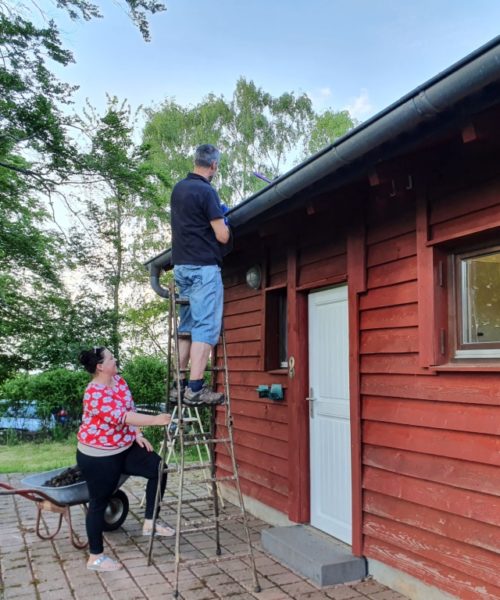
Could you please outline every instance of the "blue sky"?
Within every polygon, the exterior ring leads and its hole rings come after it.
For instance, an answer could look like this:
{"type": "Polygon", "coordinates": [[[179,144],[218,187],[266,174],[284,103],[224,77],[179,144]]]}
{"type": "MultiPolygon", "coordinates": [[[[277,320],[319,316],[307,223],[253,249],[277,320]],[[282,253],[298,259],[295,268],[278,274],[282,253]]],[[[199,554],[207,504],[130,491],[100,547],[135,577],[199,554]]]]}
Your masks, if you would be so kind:
{"type": "MultiPolygon", "coordinates": [[[[166,97],[172,97],[182,104],[194,104],[211,92],[229,97],[239,76],[243,76],[275,95],[285,91],[306,92],[311,96],[318,111],[330,107],[336,110],[348,108],[359,121],[366,119],[498,34],[500,22],[500,2],[496,0],[236,0],[166,0],[167,11],[150,18],[152,41],[146,44],[120,8],[110,1],[100,2],[105,19],[84,23],[63,22],[63,42],[74,52],[76,63],[60,73],[65,80],[81,86],[75,98],[79,104],[87,97],[97,107],[104,107],[106,92],[129,100],[132,106],[158,104],[166,97]]],[[[61,24],[60,14],[53,7],[50,11],[61,24]]],[[[46,7],[50,0],[42,0],[42,6],[46,7]]]]}

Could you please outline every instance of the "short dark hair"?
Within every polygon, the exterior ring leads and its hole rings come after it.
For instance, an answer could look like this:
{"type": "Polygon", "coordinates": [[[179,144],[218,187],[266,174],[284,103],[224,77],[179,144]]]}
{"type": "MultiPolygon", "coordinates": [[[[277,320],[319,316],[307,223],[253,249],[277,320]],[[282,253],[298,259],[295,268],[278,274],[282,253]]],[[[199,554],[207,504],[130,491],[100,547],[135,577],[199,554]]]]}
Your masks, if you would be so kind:
{"type": "Polygon", "coordinates": [[[204,144],[199,146],[196,150],[195,155],[195,165],[205,167],[210,167],[214,160],[218,165],[220,158],[220,151],[214,146],[210,144],[204,144]]]}
{"type": "Polygon", "coordinates": [[[80,362],[86,370],[93,375],[96,371],[97,364],[103,363],[104,357],[103,352],[104,354],[105,347],[94,347],[89,350],[84,350],[80,353],[79,358],[80,362]]]}

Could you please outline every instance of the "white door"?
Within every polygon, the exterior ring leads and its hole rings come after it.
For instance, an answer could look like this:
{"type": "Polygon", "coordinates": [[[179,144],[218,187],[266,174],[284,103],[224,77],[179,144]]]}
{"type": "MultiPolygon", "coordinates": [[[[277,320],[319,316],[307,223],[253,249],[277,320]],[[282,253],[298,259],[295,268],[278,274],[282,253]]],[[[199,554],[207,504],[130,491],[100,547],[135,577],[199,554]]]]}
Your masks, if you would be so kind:
{"type": "Polygon", "coordinates": [[[352,504],[350,432],[348,316],[347,285],[309,294],[309,373],[310,393],[309,406],[310,433],[311,525],[351,545],[352,541],[352,504]]]}

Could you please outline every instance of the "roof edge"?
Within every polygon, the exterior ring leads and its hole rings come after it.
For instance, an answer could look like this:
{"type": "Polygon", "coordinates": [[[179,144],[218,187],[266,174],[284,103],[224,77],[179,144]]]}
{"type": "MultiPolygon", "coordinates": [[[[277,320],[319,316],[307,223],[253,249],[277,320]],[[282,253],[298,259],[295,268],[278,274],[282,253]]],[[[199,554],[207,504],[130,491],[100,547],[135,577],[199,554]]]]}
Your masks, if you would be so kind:
{"type": "MultiPolygon", "coordinates": [[[[422,123],[432,119],[466,97],[471,95],[493,82],[500,80],[500,35],[415,89],[388,107],[287,172],[262,189],[226,213],[232,227],[237,228],[264,212],[284,201],[323,178],[348,165],[379,146],[415,128],[422,123]]],[[[163,267],[170,263],[170,249],[144,263],[149,268],[156,266],[163,267]]]]}

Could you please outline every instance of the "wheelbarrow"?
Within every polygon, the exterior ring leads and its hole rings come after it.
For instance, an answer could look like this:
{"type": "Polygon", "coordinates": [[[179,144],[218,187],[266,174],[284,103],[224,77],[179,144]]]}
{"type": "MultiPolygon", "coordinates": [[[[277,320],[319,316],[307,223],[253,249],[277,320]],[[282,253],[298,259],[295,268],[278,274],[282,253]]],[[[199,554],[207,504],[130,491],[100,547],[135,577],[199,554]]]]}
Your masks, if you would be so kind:
{"type": "MultiPolygon", "coordinates": [[[[87,485],[85,481],[78,482],[70,485],[57,487],[43,485],[50,479],[57,476],[68,468],[67,467],[34,474],[25,477],[21,482],[26,488],[17,489],[5,483],[0,482],[0,495],[18,495],[34,502],[37,508],[36,531],[37,536],[44,540],[52,540],[60,531],[63,519],[68,523],[71,541],[75,548],[82,549],[86,547],[88,542],[80,542],[72,524],[71,511],[72,506],[81,505],[86,513],[89,496],[87,485]],[[42,510],[59,514],[59,520],[54,532],[46,534],[41,532],[41,524],[42,510]]],[[[121,475],[118,486],[111,498],[105,511],[104,524],[104,531],[113,531],[120,527],[126,519],[129,508],[129,501],[126,493],[118,488],[128,479],[128,475],[121,475]]]]}

